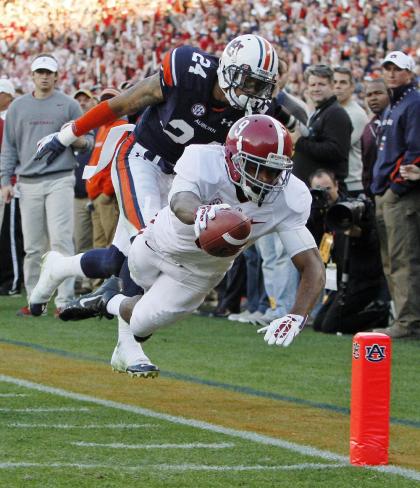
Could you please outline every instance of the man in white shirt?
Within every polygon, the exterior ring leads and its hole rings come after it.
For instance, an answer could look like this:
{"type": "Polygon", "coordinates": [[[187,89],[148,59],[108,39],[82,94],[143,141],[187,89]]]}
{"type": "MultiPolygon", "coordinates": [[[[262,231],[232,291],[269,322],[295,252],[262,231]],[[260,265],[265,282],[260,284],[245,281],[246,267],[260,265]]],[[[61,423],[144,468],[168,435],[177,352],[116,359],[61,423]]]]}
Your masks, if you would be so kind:
{"type": "MultiPolygon", "coordinates": [[[[187,147],[175,167],[176,176],[168,198],[169,205],[160,210],[153,221],[134,239],[129,252],[128,262],[131,278],[146,291],[142,297],[127,298],[107,283],[97,293],[95,298],[86,301],[86,313],[80,316],[80,303],[73,309],[71,303],[59,316],[64,320],[75,320],[101,315],[119,315],[130,324],[131,331],[138,342],[142,342],[158,329],[169,325],[197,309],[207,294],[221,279],[241,250],[234,257],[217,257],[207,254],[197,244],[200,233],[207,225],[209,219],[217,218],[221,208],[233,207],[251,218],[252,226],[249,240],[244,247],[252,245],[259,237],[272,232],[278,232],[284,246],[300,273],[301,278],[295,301],[288,314],[273,321],[258,332],[265,332],[264,340],[270,345],[288,346],[303,327],[307,317],[324,286],[324,268],[314,240],[305,225],[310,212],[311,196],[305,184],[291,174],[292,141],[286,129],[277,120],[265,115],[251,115],[238,120],[230,130],[224,146],[210,145],[192,145],[187,147]]],[[[159,369],[144,355],[144,376],[157,376],[159,369]]],[[[124,362],[124,351],[117,352],[121,357],[124,362]]]]}
{"type": "Polygon", "coordinates": [[[352,126],[351,139],[351,144],[349,152],[349,158],[348,175],[345,180],[349,195],[356,197],[363,191],[362,176],[363,165],[361,151],[361,137],[365,127],[368,122],[368,117],[366,113],[362,108],[352,97],[354,90],[354,82],[352,73],[350,69],[345,67],[334,67],[334,92],[340,105],[345,109],[350,118],[352,126]]]}

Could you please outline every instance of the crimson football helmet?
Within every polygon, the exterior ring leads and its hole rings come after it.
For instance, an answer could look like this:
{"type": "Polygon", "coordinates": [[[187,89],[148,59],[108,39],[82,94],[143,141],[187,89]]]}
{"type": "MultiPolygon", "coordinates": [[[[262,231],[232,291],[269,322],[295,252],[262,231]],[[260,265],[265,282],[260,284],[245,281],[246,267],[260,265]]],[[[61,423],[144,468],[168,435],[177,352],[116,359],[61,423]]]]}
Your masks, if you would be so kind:
{"type": "Polygon", "coordinates": [[[251,34],[245,34],[237,37],[228,43],[221,56],[217,72],[219,85],[231,105],[236,109],[252,111],[261,111],[267,101],[271,99],[275,87],[278,70],[278,56],[272,45],[262,37],[251,34]],[[235,92],[238,87],[241,91],[240,96],[235,92]]]}
{"type": "Polygon", "coordinates": [[[225,158],[229,177],[234,184],[240,187],[247,198],[260,206],[263,201],[270,202],[275,199],[280,191],[284,189],[288,182],[293,166],[291,159],[293,148],[292,140],[286,128],[277,120],[269,116],[260,114],[247,116],[238,120],[230,129],[225,142],[225,158]]]}

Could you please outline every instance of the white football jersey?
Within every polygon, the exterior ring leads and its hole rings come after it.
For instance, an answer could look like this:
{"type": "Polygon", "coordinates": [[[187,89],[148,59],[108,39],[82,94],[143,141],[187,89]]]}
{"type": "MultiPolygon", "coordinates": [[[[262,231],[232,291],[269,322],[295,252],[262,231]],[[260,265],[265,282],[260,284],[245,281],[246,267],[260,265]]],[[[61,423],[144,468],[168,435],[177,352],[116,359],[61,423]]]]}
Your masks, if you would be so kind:
{"type": "MultiPolygon", "coordinates": [[[[312,198],[309,191],[303,182],[292,175],[287,186],[272,203],[264,203],[259,207],[251,201],[239,202],[235,186],[229,178],[225,162],[224,147],[215,145],[189,145],[175,167],[176,175],[168,198],[170,203],[173,194],[186,191],[193,192],[201,199],[203,204],[216,204],[225,203],[249,216],[252,224],[250,237],[247,246],[252,245],[259,237],[274,232],[278,232],[290,257],[305,250],[316,247],[316,243],[305,225],[309,216],[312,198]]],[[[193,225],[183,224],[174,214],[168,206],[159,211],[153,223],[148,225],[144,232],[145,238],[151,240],[151,244],[168,259],[195,271],[198,275],[226,271],[236,256],[222,258],[209,255],[197,246],[193,225]]]]}

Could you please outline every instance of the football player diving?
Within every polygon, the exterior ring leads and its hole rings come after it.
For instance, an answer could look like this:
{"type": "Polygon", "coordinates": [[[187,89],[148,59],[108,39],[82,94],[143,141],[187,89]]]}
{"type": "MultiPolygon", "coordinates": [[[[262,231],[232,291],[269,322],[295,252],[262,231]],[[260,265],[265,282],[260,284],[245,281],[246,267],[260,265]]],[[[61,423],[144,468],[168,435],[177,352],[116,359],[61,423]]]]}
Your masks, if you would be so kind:
{"type": "MultiPolygon", "coordinates": [[[[96,249],[74,256],[62,256],[55,252],[47,253],[43,260],[40,278],[30,297],[30,308],[33,315],[40,315],[61,281],[70,276],[93,278],[107,278],[115,274],[123,279],[125,295],[137,295],[140,289],[130,278],[126,257],[130,247],[130,240],[151,221],[157,211],[167,204],[167,197],[173,178],[174,165],[181,156],[186,146],[193,144],[223,143],[230,127],[247,112],[269,112],[278,69],[278,58],[271,44],[261,37],[249,34],[237,37],[227,45],[220,59],[191,46],[181,46],[167,53],[159,73],[143,80],[122,94],[98,105],[58,133],[40,141],[37,158],[46,158],[49,165],[78,136],[119,117],[147,108],[136,126],[121,126],[121,132],[114,134],[114,144],[105,144],[101,160],[112,161],[112,177],[120,209],[120,219],[112,245],[107,249],[96,249]]],[[[115,369],[141,375],[143,371],[140,350],[127,323],[120,316],[118,340],[111,363],[115,369]]],[[[86,303],[93,294],[79,299],[80,306],[86,303]]]]}
{"type": "MultiPolygon", "coordinates": [[[[168,326],[197,309],[214,286],[219,283],[237,255],[263,235],[277,231],[294,264],[300,273],[300,282],[294,305],[286,316],[276,319],[258,331],[264,333],[264,339],[269,345],[288,346],[304,327],[306,319],[325,284],[325,271],[315,241],[305,225],[311,209],[311,196],[305,184],[291,174],[292,141],[288,132],[280,122],[268,115],[251,115],[238,120],[229,131],[225,145],[189,145],[175,166],[176,175],[169,196],[169,204],[159,211],[151,223],[136,236],[129,250],[128,264],[132,279],[145,291],[143,296],[127,297],[109,280],[81,311],[77,303],[68,305],[62,313],[62,320],[75,320],[104,315],[118,315],[128,324],[135,339],[141,343],[159,329],[168,326]],[[209,219],[217,219],[219,210],[230,207],[238,210],[251,219],[251,234],[246,244],[231,257],[217,257],[204,252],[197,243],[200,234],[207,226],[209,219]]],[[[143,366],[143,376],[156,376],[159,370],[144,353],[140,361],[143,366]]]]}

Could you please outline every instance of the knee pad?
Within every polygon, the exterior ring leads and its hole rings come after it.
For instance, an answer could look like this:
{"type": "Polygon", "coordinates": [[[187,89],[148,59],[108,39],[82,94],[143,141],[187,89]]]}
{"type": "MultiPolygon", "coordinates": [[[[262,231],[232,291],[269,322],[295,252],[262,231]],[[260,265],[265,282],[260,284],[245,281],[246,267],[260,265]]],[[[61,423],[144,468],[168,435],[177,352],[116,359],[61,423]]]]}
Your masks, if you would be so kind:
{"type": "Polygon", "coordinates": [[[89,278],[108,278],[113,275],[118,276],[125,259],[124,255],[118,248],[112,245],[108,248],[102,249],[93,249],[83,254],[80,264],[83,272],[89,278]]]}

